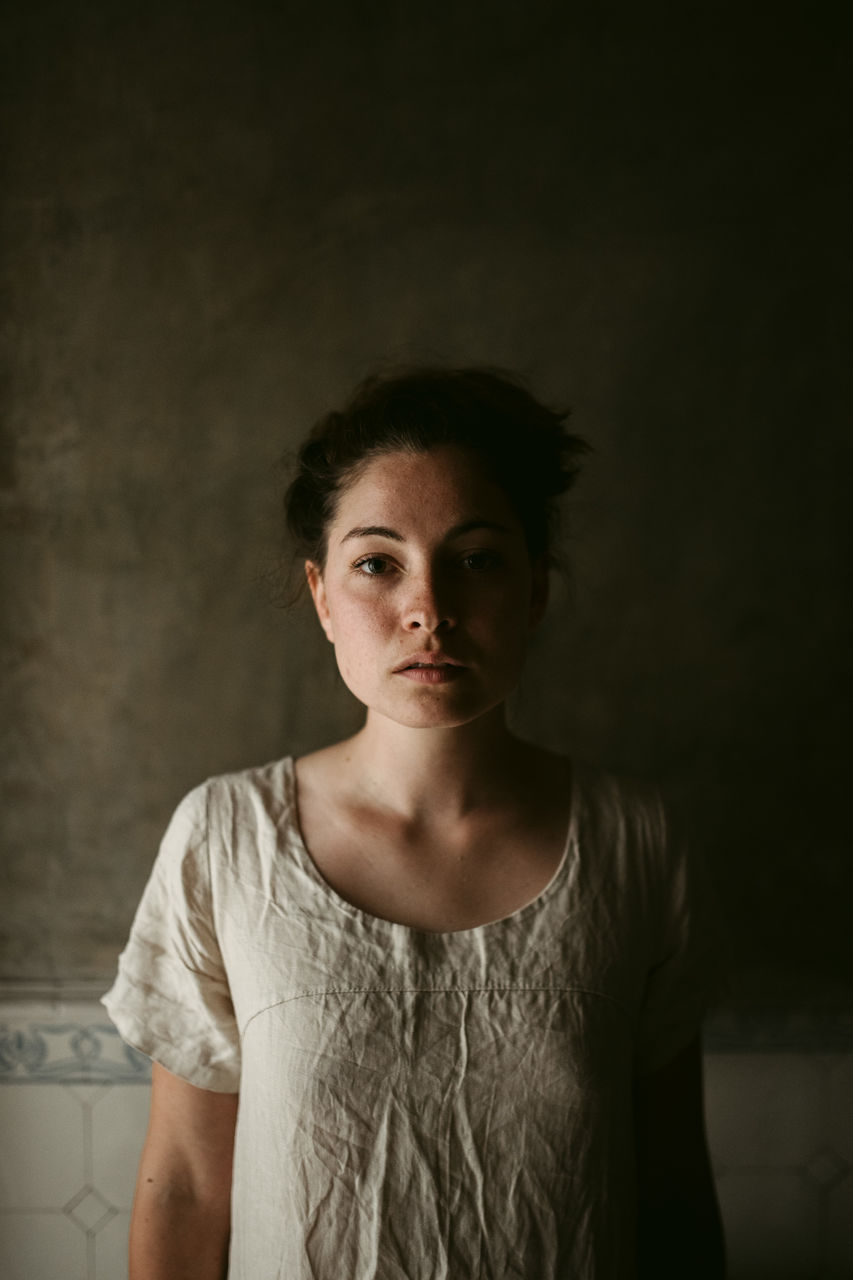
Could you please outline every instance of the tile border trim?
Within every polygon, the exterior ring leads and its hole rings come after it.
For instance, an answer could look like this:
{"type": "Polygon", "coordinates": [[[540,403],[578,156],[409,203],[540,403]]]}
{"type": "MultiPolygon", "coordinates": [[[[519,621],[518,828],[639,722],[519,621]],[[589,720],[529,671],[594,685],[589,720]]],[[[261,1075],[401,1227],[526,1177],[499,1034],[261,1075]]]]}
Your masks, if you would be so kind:
{"type": "Polygon", "coordinates": [[[706,1021],[703,1034],[704,1049],[709,1052],[853,1052],[853,1009],[841,1005],[810,1009],[770,1006],[744,1005],[725,1007],[711,1012],[706,1021]]]}
{"type": "MultiPolygon", "coordinates": [[[[110,980],[88,979],[73,981],[0,981],[0,1083],[60,1083],[64,1084],[121,1083],[149,1083],[150,1060],[123,1042],[97,1002],[110,980]]],[[[702,1039],[707,1053],[740,1052],[853,1052],[853,1008],[841,1006],[807,1009],[742,1003],[713,1010],[706,1022],[702,1039]]]]}
{"type": "Polygon", "coordinates": [[[150,1062],[146,1056],[124,1043],[112,1025],[79,1019],[53,1022],[40,1019],[17,1021],[0,1020],[0,1084],[44,1083],[69,1085],[150,1083],[150,1062]]]}

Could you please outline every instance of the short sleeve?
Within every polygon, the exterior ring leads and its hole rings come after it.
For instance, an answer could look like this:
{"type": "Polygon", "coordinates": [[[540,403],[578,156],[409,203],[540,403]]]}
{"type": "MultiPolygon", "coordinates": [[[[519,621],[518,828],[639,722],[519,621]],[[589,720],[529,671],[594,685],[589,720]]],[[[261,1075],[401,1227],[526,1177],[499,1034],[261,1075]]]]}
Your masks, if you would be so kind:
{"type": "Polygon", "coordinates": [[[664,1066],[696,1037],[708,1008],[724,994],[727,984],[726,950],[710,881],[702,861],[672,829],[662,806],[659,810],[659,848],[652,862],[654,881],[649,890],[652,947],[637,1035],[636,1067],[639,1074],[646,1074],[664,1066]]]}
{"type": "Polygon", "coordinates": [[[207,788],[199,787],[184,799],[171,820],[135,916],[127,946],[120,956],[116,980],[102,1001],[122,1038],[170,1071],[198,1087],[220,1092],[238,1092],[240,1075],[240,1043],[230,992],[214,925],[207,834],[207,788]]]}

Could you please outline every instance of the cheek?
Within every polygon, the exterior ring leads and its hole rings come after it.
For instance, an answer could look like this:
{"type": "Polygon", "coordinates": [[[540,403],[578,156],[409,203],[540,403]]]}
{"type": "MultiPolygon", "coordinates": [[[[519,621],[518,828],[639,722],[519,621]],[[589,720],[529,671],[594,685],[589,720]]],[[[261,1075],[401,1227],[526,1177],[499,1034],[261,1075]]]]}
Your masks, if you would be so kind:
{"type": "Polygon", "coordinates": [[[529,615],[529,609],[525,607],[525,602],[519,602],[518,607],[503,612],[495,618],[493,632],[499,639],[499,644],[508,667],[515,667],[524,663],[528,652],[532,633],[529,615]]]}
{"type": "Polygon", "coordinates": [[[495,633],[504,637],[508,641],[517,636],[527,634],[529,627],[530,605],[529,597],[520,592],[508,598],[503,594],[484,604],[484,621],[495,633]]]}
{"type": "Polygon", "coordinates": [[[331,612],[331,620],[339,662],[350,668],[357,667],[361,658],[368,658],[371,646],[387,635],[388,623],[385,611],[378,602],[353,601],[345,597],[337,599],[331,612]]]}

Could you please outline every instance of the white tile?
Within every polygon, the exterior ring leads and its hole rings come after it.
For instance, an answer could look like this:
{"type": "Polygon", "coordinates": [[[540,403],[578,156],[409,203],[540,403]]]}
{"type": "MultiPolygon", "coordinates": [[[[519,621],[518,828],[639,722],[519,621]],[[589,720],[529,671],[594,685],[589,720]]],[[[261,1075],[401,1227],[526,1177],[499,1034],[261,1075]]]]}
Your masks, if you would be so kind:
{"type": "Polygon", "coordinates": [[[99,1084],[78,1084],[66,1085],[70,1093],[82,1103],[91,1107],[113,1087],[109,1084],[97,1083],[99,1084]]]}
{"type": "Polygon", "coordinates": [[[0,1213],[0,1256],[3,1266],[3,1280],[88,1280],[87,1243],[85,1234],[60,1213],[13,1213],[0,1213]]]}
{"type": "Polygon", "coordinates": [[[706,1108],[709,1144],[715,1168],[739,1168],[753,1166],[783,1168],[801,1164],[827,1143],[824,1128],[825,1068],[813,1056],[806,1054],[733,1053],[708,1055],[705,1060],[706,1108]]]}
{"type": "Polygon", "coordinates": [[[43,1084],[3,1085],[0,1089],[0,1131],[4,1135],[0,1147],[0,1208],[38,1209],[60,1208],[77,1192],[85,1181],[83,1137],[83,1111],[80,1103],[63,1086],[43,1084]]]}
{"type": "Polygon", "coordinates": [[[123,1212],[111,1220],[98,1234],[95,1240],[95,1264],[93,1280],[127,1280],[128,1272],[128,1251],[129,1213],[123,1212]]]}
{"type": "Polygon", "coordinates": [[[849,1280],[853,1273],[853,1176],[849,1175],[844,1181],[830,1191],[828,1197],[825,1246],[826,1268],[821,1280],[849,1280]]]}
{"type": "Polygon", "coordinates": [[[818,1191],[797,1174],[758,1171],[727,1173],[716,1181],[726,1236],[729,1265],[728,1280],[755,1280],[759,1277],[777,1280],[805,1280],[818,1274],[820,1252],[818,1191]]]}
{"type": "Polygon", "coordinates": [[[830,1069],[829,1082],[829,1104],[832,1144],[836,1151],[849,1162],[853,1163],[853,1054],[838,1059],[830,1069]]]}
{"type": "Polygon", "coordinates": [[[89,1187],[84,1187],[64,1206],[64,1211],[71,1220],[86,1233],[96,1234],[100,1230],[115,1216],[116,1208],[99,1192],[89,1187]]]}
{"type": "Polygon", "coordinates": [[[139,1085],[116,1085],[94,1105],[92,1113],[93,1153],[93,1183],[116,1207],[129,1209],[132,1203],[137,1168],[147,1126],[150,1096],[149,1088],[139,1085]]]}

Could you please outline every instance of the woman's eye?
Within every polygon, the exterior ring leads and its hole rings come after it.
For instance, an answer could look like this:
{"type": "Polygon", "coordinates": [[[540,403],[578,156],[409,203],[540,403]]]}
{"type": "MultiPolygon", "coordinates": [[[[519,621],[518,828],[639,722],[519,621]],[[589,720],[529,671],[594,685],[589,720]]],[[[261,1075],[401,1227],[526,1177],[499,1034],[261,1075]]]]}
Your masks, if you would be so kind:
{"type": "Polygon", "coordinates": [[[355,562],[354,568],[366,576],[379,576],[386,572],[388,568],[388,562],[386,558],[379,556],[367,556],[355,562]]]}
{"type": "Polygon", "coordinates": [[[477,551],[467,554],[463,559],[463,563],[466,568],[473,572],[483,572],[491,569],[497,566],[499,558],[496,553],[489,551],[477,551]]]}

